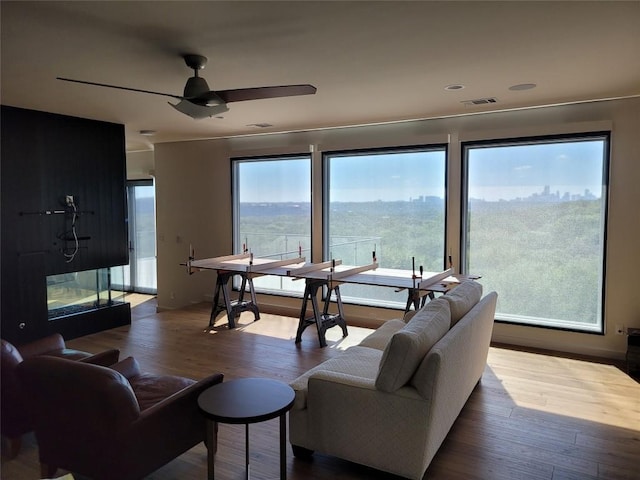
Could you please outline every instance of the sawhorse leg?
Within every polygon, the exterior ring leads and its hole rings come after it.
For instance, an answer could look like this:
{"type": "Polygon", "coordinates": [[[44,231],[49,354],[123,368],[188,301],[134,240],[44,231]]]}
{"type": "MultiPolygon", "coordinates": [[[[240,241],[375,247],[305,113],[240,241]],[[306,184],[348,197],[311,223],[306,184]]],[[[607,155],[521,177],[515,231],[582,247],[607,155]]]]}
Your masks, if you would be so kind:
{"type": "Polygon", "coordinates": [[[432,301],[435,297],[433,291],[429,291],[428,294],[421,296],[420,294],[420,290],[416,288],[408,288],[408,297],[404,314],[408,313],[413,305],[414,309],[417,310],[424,306],[426,303],[427,296],[432,301]]]}
{"type": "Polygon", "coordinates": [[[405,314],[409,311],[412,305],[416,311],[420,308],[420,293],[418,289],[414,288],[408,288],[408,296],[406,305],[405,310],[405,314]]]}
{"type": "Polygon", "coordinates": [[[228,281],[233,277],[233,272],[223,271],[217,271],[216,286],[208,328],[209,330],[213,328],[217,316],[225,310],[230,320],[229,326],[231,327],[231,301],[228,290],[228,281]],[[223,297],[221,302],[220,296],[221,292],[223,297]]]}
{"type": "MultiPolygon", "coordinates": [[[[317,300],[317,290],[327,282],[323,281],[306,279],[303,300],[295,342],[300,344],[302,334],[305,328],[313,324],[318,324],[321,322],[320,311],[317,300]],[[311,300],[313,316],[309,317],[306,316],[307,304],[311,300]]],[[[318,328],[318,335],[321,348],[326,345],[326,341],[323,346],[323,339],[320,334],[320,330],[318,328]]]]}
{"type": "Polygon", "coordinates": [[[423,296],[421,300],[421,307],[425,305],[427,297],[431,300],[435,299],[435,295],[433,291],[429,291],[428,294],[423,296]]]}
{"type": "Polygon", "coordinates": [[[232,329],[236,327],[235,319],[242,311],[251,310],[254,314],[254,320],[259,320],[260,316],[252,279],[243,273],[224,271],[219,271],[217,275],[216,284],[216,290],[214,296],[208,329],[211,330],[214,326],[215,320],[220,313],[226,311],[228,319],[228,326],[232,329]],[[229,282],[234,275],[240,275],[242,278],[242,282],[238,300],[232,300],[229,289],[229,282]],[[250,301],[244,301],[244,294],[248,282],[251,299],[250,301]],[[221,292],[223,298],[220,299],[221,292]]]}
{"type": "Polygon", "coordinates": [[[335,285],[333,288],[329,287],[323,311],[323,318],[329,317],[330,315],[334,317],[335,323],[326,327],[325,329],[335,325],[339,325],[343,332],[343,337],[348,336],[347,326],[344,317],[343,307],[339,287],[339,285],[335,285]],[[329,314],[328,310],[331,302],[332,290],[335,292],[336,298],[336,302],[338,311],[338,315],[333,315],[329,314]]]}
{"type": "Polygon", "coordinates": [[[334,326],[339,325],[342,329],[344,337],[348,335],[347,327],[344,316],[340,294],[338,286],[331,288],[326,280],[305,279],[306,283],[302,307],[295,342],[300,344],[302,334],[306,327],[314,324],[316,325],[320,347],[326,347],[326,330],[334,326]],[[321,312],[317,299],[317,295],[318,289],[325,285],[329,288],[323,309],[321,312]],[[331,314],[328,312],[332,291],[336,291],[336,299],[338,307],[338,314],[331,314]],[[312,306],[313,316],[309,317],[306,316],[307,303],[310,299],[312,306]]]}
{"type": "Polygon", "coordinates": [[[251,311],[254,315],[254,321],[260,320],[260,316],[254,287],[253,283],[253,279],[245,274],[241,274],[242,281],[238,299],[234,306],[234,313],[237,317],[242,311],[251,311]],[[246,301],[244,299],[247,283],[249,287],[250,300],[246,301]]]}

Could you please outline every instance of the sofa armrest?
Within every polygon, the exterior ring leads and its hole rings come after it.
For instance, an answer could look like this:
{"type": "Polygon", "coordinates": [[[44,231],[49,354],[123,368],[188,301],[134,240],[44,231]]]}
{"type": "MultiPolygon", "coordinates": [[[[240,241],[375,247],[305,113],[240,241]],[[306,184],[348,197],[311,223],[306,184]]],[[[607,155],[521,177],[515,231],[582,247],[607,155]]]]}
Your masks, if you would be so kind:
{"type": "Polygon", "coordinates": [[[110,366],[118,362],[120,353],[119,349],[110,349],[78,360],[85,363],[90,363],[95,365],[106,366],[110,366]]]}
{"type": "Polygon", "coordinates": [[[368,390],[375,390],[375,379],[367,378],[340,372],[321,370],[316,372],[308,379],[310,383],[312,379],[315,381],[319,381],[332,382],[341,385],[368,390]]]}
{"type": "Polygon", "coordinates": [[[430,434],[431,440],[427,456],[430,462],[486,369],[494,319],[497,296],[496,292],[490,292],[455,325],[451,328],[450,332],[437,343],[427,355],[414,376],[423,378],[424,382],[418,385],[418,390],[422,390],[424,396],[432,406],[431,430],[430,434]]]}
{"type": "Polygon", "coordinates": [[[43,338],[42,338],[16,348],[24,359],[39,355],[42,355],[48,352],[56,350],[61,350],[65,348],[65,343],[63,338],[60,334],[56,333],[43,338]]]}
{"type": "MultiPolygon", "coordinates": [[[[300,446],[401,475],[406,476],[406,471],[397,469],[396,465],[405,465],[409,471],[424,469],[422,464],[415,465],[416,459],[420,459],[426,446],[428,428],[427,421],[430,404],[421,397],[412,386],[404,386],[391,394],[375,389],[375,380],[338,373],[322,371],[316,373],[309,378],[305,426],[308,430],[305,435],[309,443],[300,446]]],[[[295,444],[296,438],[290,440],[295,444]]]]}

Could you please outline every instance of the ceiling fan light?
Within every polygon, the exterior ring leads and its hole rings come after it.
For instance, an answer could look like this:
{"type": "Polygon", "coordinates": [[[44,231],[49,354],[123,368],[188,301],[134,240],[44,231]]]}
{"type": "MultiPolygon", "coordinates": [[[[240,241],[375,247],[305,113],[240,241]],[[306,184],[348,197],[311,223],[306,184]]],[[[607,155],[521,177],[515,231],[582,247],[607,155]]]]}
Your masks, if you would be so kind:
{"type": "Polygon", "coordinates": [[[198,98],[191,100],[199,105],[210,107],[221,105],[225,103],[216,93],[212,91],[207,92],[198,96],[198,98]]]}
{"type": "Polygon", "coordinates": [[[196,104],[188,100],[183,100],[176,104],[168,103],[178,111],[195,119],[203,119],[224,113],[228,111],[228,107],[224,104],[214,107],[209,107],[196,104]]]}

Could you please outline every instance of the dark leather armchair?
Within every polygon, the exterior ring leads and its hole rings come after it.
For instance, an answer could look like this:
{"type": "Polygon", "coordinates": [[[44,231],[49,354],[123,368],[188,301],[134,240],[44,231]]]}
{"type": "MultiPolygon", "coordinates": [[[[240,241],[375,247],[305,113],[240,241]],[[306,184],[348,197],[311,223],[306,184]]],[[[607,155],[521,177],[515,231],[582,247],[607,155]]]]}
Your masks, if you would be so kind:
{"type": "Polygon", "coordinates": [[[39,448],[42,476],[48,478],[54,476],[58,467],[97,480],[132,480],[144,477],[206,439],[206,424],[197,406],[197,396],[207,388],[223,381],[223,375],[218,373],[197,381],[181,377],[141,373],[137,361],[130,357],[109,368],[50,357],[38,357],[23,361],[18,368],[18,375],[29,398],[29,407],[39,448]]]}
{"type": "Polygon", "coordinates": [[[54,334],[18,347],[5,340],[1,339],[0,354],[1,381],[0,392],[0,432],[9,444],[7,457],[13,458],[19,453],[22,436],[26,433],[32,431],[31,423],[24,404],[24,397],[16,375],[16,367],[25,359],[41,355],[46,355],[102,365],[110,365],[119,361],[119,350],[115,349],[108,350],[94,355],[86,352],[66,348],[63,337],[59,334],[54,334]]]}

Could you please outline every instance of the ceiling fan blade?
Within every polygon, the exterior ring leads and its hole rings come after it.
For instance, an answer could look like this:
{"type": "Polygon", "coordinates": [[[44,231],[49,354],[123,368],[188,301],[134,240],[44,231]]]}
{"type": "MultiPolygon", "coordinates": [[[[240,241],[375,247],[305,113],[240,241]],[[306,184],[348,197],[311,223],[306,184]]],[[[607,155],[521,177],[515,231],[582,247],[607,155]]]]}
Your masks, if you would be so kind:
{"type": "Polygon", "coordinates": [[[308,84],[303,84],[299,85],[275,86],[249,88],[245,88],[229,90],[223,90],[214,92],[226,103],[262,99],[281,97],[315,94],[317,89],[313,86],[308,84]]]}
{"type": "Polygon", "coordinates": [[[60,77],[55,77],[59,80],[83,84],[105,87],[122,90],[138,92],[157,95],[169,97],[181,100],[185,98],[181,96],[164,93],[145,90],[133,88],[99,83],[79,80],[72,79],[60,77]]]}

